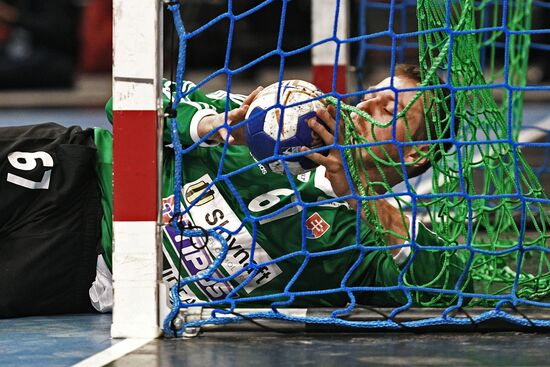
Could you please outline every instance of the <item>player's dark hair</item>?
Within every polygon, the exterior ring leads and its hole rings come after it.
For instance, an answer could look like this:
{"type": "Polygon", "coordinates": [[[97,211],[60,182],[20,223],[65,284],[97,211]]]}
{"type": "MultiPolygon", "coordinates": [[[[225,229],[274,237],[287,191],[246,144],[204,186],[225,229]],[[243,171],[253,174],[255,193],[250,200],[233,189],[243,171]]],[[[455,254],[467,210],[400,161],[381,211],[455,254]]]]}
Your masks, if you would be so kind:
{"type": "MultiPolygon", "coordinates": [[[[436,127],[432,120],[427,121],[424,115],[423,133],[416,138],[419,140],[436,140],[449,139],[451,135],[451,129],[456,129],[456,119],[450,120],[453,116],[449,117],[450,125],[440,127],[445,130],[441,135],[437,135],[436,131],[436,127]],[[428,128],[427,124],[433,124],[428,128]]],[[[432,163],[440,160],[444,152],[449,151],[453,144],[448,142],[442,144],[438,144],[432,149],[433,155],[432,159],[428,159],[424,165],[414,168],[408,169],[408,177],[411,178],[419,175],[425,172],[431,167],[432,163]]],[[[422,81],[422,77],[420,69],[418,65],[408,64],[397,64],[395,68],[394,76],[407,78],[420,84],[422,81]]],[[[441,88],[444,98],[445,103],[449,112],[451,111],[451,98],[449,88],[441,88]]],[[[430,91],[424,92],[424,98],[430,95],[430,91]]],[[[438,77],[441,85],[445,84],[442,79],[438,77]]],[[[445,116],[443,110],[440,115],[445,116]]],[[[435,108],[442,108],[436,105],[435,108]]]]}

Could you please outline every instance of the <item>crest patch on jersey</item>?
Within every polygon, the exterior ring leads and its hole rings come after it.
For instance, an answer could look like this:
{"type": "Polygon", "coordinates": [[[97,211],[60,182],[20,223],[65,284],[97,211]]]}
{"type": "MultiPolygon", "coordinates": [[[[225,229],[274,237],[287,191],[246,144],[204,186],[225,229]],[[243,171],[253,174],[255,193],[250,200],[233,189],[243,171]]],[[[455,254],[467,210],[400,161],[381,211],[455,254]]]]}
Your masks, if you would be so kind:
{"type": "Polygon", "coordinates": [[[305,222],[306,228],[307,230],[306,237],[310,239],[315,239],[319,238],[327,232],[330,227],[330,225],[316,212],[308,218],[305,222]]]}

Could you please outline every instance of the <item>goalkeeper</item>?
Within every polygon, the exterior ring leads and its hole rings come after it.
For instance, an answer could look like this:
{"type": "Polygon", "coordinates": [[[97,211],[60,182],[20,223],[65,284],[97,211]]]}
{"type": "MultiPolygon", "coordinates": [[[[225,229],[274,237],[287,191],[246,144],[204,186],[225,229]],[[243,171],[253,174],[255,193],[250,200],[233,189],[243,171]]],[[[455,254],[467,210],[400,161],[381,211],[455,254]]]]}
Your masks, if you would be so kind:
{"type": "MultiPolygon", "coordinates": [[[[466,278],[459,284],[467,253],[457,251],[413,251],[411,246],[448,246],[421,224],[416,228],[414,241],[410,238],[413,231],[408,218],[402,219],[401,213],[384,200],[375,201],[380,224],[391,233],[382,240],[364,220],[357,226],[356,203],[351,200],[322,205],[291,206],[298,199],[309,204],[349,194],[350,190],[338,150],[332,150],[326,157],[316,152],[308,156],[321,165],[315,171],[294,178],[295,192],[286,176],[271,173],[254,160],[245,144],[244,128],[233,129],[231,135],[222,127],[227,100],[230,104],[228,118],[232,126],[242,121],[257,91],[248,96],[227,96],[222,92],[206,95],[197,89],[180,102],[177,111],[177,124],[180,140],[185,147],[208,138],[183,157],[183,175],[182,202],[187,209],[181,219],[183,223],[208,229],[216,227],[226,240],[229,248],[226,258],[213,276],[218,279],[234,276],[232,280],[220,282],[204,280],[186,285],[179,291],[183,302],[193,303],[199,300],[221,301],[230,294],[237,294],[240,306],[290,300],[284,293],[285,288],[296,295],[289,306],[341,306],[351,301],[344,288],[352,288],[357,302],[384,306],[404,304],[408,296],[402,291],[375,291],[367,287],[397,287],[399,275],[413,252],[414,256],[404,276],[405,282],[448,292],[469,285],[466,278]],[[220,166],[223,173],[240,172],[229,176],[229,182],[216,179],[220,166]],[[389,250],[382,247],[384,239],[388,245],[402,245],[389,250]],[[332,255],[314,256],[321,251],[335,251],[332,255]],[[230,143],[223,159],[225,140],[230,143]],[[252,222],[250,216],[263,218],[252,222]],[[311,256],[306,258],[305,249],[311,256]]],[[[173,284],[181,276],[194,275],[208,267],[221,247],[213,239],[206,244],[202,238],[179,241],[178,232],[168,223],[178,209],[173,202],[174,160],[172,148],[165,151],[163,192],[164,246],[165,261],[163,271],[164,279],[173,284]]],[[[366,95],[358,107],[367,112],[377,121],[388,122],[393,118],[394,108],[403,109],[417,94],[413,91],[400,93],[397,107],[393,91],[389,90],[390,77],[370,89],[381,91],[366,95]]],[[[403,147],[403,160],[409,164],[408,174],[411,178],[429,168],[429,159],[421,156],[429,150],[428,144],[420,144],[414,149],[411,145],[403,147]]],[[[406,113],[410,134],[415,140],[430,140],[425,127],[422,100],[417,100],[406,113]]],[[[420,81],[418,67],[403,65],[396,68],[393,85],[398,89],[415,89],[420,81]]],[[[334,108],[318,111],[326,126],[310,121],[312,129],[328,144],[333,144],[333,133],[336,125],[334,108]]],[[[369,140],[392,140],[392,127],[371,129],[367,122],[355,116],[355,122],[361,134],[369,140]]],[[[372,156],[363,155],[369,178],[381,181],[381,174],[375,167],[372,156]]],[[[382,167],[388,184],[393,186],[402,180],[395,167],[382,167]]],[[[434,292],[412,292],[414,301],[419,304],[437,297],[434,292]]],[[[405,124],[401,118],[396,124],[396,139],[408,142],[405,124]]],[[[400,161],[398,147],[389,144],[384,149],[396,163],[400,161]]],[[[440,304],[451,300],[454,294],[439,294],[440,304]]],[[[170,95],[170,82],[165,85],[166,104],[170,95]]],[[[170,145],[169,129],[165,129],[165,142],[170,145]]],[[[187,82],[182,88],[189,90],[195,86],[187,82]]],[[[382,156],[380,147],[372,153],[382,156]]],[[[111,104],[106,109],[111,119],[111,104]]]]}
{"type": "MultiPolygon", "coordinates": [[[[312,152],[308,157],[321,165],[314,171],[294,178],[295,193],[287,177],[269,172],[252,158],[246,145],[242,129],[233,129],[230,136],[222,127],[227,101],[229,105],[228,120],[232,125],[242,121],[258,89],[247,97],[221,93],[205,94],[197,89],[181,101],[177,109],[177,128],[182,145],[191,146],[208,135],[208,139],[183,157],[182,205],[188,209],[178,219],[182,225],[217,229],[227,241],[228,254],[212,279],[188,284],[179,290],[183,302],[192,303],[206,300],[221,301],[230,295],[242,307],[270,304],[275,301],[287,301],[288,306],[341,306],[350,302],[350,294],[361,304],[388,306],[405,304],[409,295],[397,287],[401,276],[405,284],[429,286],[430,291],[411,291],[414,303],[421,304],[438,296],[441,303],[454,301],[454,289],[469,287],[467,276],[460,281],[467,256],[459,251],[421,250],[422,246],[449,246],[420,224],[414,230],[411,221],[383,199],[375,200],[380,223],[391,234],[381,239],[361,214],[363,221],[357,221],[355,200],[337,201],[328,204],[284,207],[299,199],[309,204],[350,194],[339,151],[331,150],[327,156],[312,152]],[[220,167],[225,174],[248,167],[229,177],[229,181],[215,180],[220,167]],[[230,143],[222,160],[225,140],[230,143]],[[285,290],[293,293],[292,299],[285,295],[285,290]],[[264,218],[251,222],[250,216],[264,218]],[[327,251],[326,255],[316,256],[320,251],[327,251]],[[215,185],[205,190],[214,181],[215,185]]],[[[4,218],[2,230],[0,270],[9,277],[0,277],[0,316],[89,311],[88,299],[96,310],[104,312],[112,309],[111,260],[112,225],[111,219],[112,137],[106,130],[66,129],[50,124],[30,129],[24,146],[0,144],[2,178],[8,170],[12,181],[2,184],[29,192],[38,212],[48,213],[42,206],[55,206],[56,217],[41,216],[44,223],[35,222],[36,210],[29,218],[31,231],[22,236],[5,236],[8,218],[4,218]],[[53,140],[36,154],[36,135],[53,140]],[[97,169],[98,185],[85,171],[93,160],[97,169]],[[21,249],[35,243],[39,252],[28,251],[29,256],[22,260],[21,249]],[[61,184],[55,175],[63,160],[65,178],[61,184]],[[78,186],[77,197],[63,196],[71,185],[78,186]],[[40,193],[56,188],[55,195],[44,200],[40,193]],[[44,225],[51,225],[50,231],[40,232],[44,225]],[[91,157],[92,148],[97,148],[97,157],[91,157]],[[69,145],[72,149],[70,154],[63,152],[69,145]],[[13,147],[23,157],[14,156],[13,147]]],[[[215,240],[203,238],[182,239],[169,221],[178,211],[173,199],[175,161],[168,126],[164,138],[162,217],[163,221],[163,280],[173,286],[180,276],[194,275],[208,268],[221,248],[215,240]]],[[[414,92],[400,92],[398,106],[394,106],[394,93],[388,89],[368,95],[357,106],[379,121],[391,121],[394,107],[401,109],[413,98],[414,92]]],[[[422,104],[419,99],[406,113],[410,134],[417,140],[427,140],[422,104]]],[[[332,144],[336,121],[334,108],[317,111],[325,126],[311,120],[310,127],[328,144],[332,144]]],[[[403,159],[411,164],[408,170],[409,178],[426,170],[430,163],[420,156],[428,147],[420,144],[414,149],[403,148],[403,159]]],[[[397,89],[415,88],[420,79],[415,67],[399,66],[393,83],[397,89]]],[[[366,138],[373,132],[366,121],[354,115],[354,123],[366,138]]],[[[397,184],[401,179],[392,166],[384,170],[389,185],[397,184]]],[[[371,156],[363,155],[369,178],[378,178],[371,156]]],[[[396,123],[396,138],[405,142],[407,135],[402,120],[396,123]]],[[[392,136],[391,126],[385,129],[375,128],[378,141],[392,136]]],[[[164,84],[165,106],[170,102],[171,82],[164,84]]],[[[399,161],[398,147],[385,147],[394,160],[399,161]]],[[[374,88],[379,89],[389,85],[389,77],[374,88]]],[[[111,100],[106,107],[108,118],[112,120],[111,100]]],[[[1,134],[1,139],[14,139],[14,135],[1,134]]],[[[195,86],[186,81],[184,91],[195,86]]],[[[19,207],[13,202],[9,210],[19,207]]]]}

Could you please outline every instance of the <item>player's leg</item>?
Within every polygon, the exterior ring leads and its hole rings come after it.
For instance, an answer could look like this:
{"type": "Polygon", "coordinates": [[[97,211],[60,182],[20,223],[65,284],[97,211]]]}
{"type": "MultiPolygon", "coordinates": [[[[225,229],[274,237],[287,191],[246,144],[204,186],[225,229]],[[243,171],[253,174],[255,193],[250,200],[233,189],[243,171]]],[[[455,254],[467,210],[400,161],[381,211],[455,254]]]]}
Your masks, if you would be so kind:
{"type": "Polygon", "coordinates": [[[101,217],[100,196],[95,169],[96,151],[93,141],[93,131],[76,127],[66,128],[56,124],[51,123],[39,125],[0,128],[0,317],[13,317],[29,315],[87,312],[92,310],[87,290],[94,279],[100,233],[100,221],[101,217]]]}

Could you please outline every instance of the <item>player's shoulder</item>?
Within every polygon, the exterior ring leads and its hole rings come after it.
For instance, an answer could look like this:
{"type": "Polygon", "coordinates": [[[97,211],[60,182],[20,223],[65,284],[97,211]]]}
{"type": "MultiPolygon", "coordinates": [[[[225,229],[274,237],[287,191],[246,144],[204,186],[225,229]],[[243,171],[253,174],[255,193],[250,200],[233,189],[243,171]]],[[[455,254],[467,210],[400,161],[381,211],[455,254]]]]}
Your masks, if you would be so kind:
{"type": "Polygon", "coordinates": [[[417,217],[418,224],[416,231],[417,231],[416,236],[416,243],[422,246],[447,246],[450,244],[435,232],[428,228],[424,223],[420,222],[417,217]]]}
{"type": "Polygon", "coordinates": [[[228,98],[233,102],[239,104],[239,105],[243,103],[247,96],[242,94],[230,93],[228,95],[227,91],[222,90],[218,90],[209,94],[205,95],[209,98],[217,100],[225,100],[228,98]]]}
{"type": "MultiPolygon", "coordinates": [[[[171,94],[176,92],[176,83],[173,81],[167,79],[163,79],[162,87],[162,91],[164,95],[166,98],[170,98],[171,94]]],[[[197,88],[196,84],[190,81],[184,80],[183,82],[182,80],[182,85],[181,90],[183,94],[189,93],[190,91],[197,90],[197,88]]]]}
{"type": "Polygon", "coordinates": [[[22,125],[0,127],[0,135],[5,141],[18,140],[30,140],[35,139],[39,141],[57,140],[66,135],[68,140],[71,135],[87,132],[88,129],[83,129],[79,126],[76,125],[67,127],[54,122],[45,122],[45,123],[22,125]]]}

